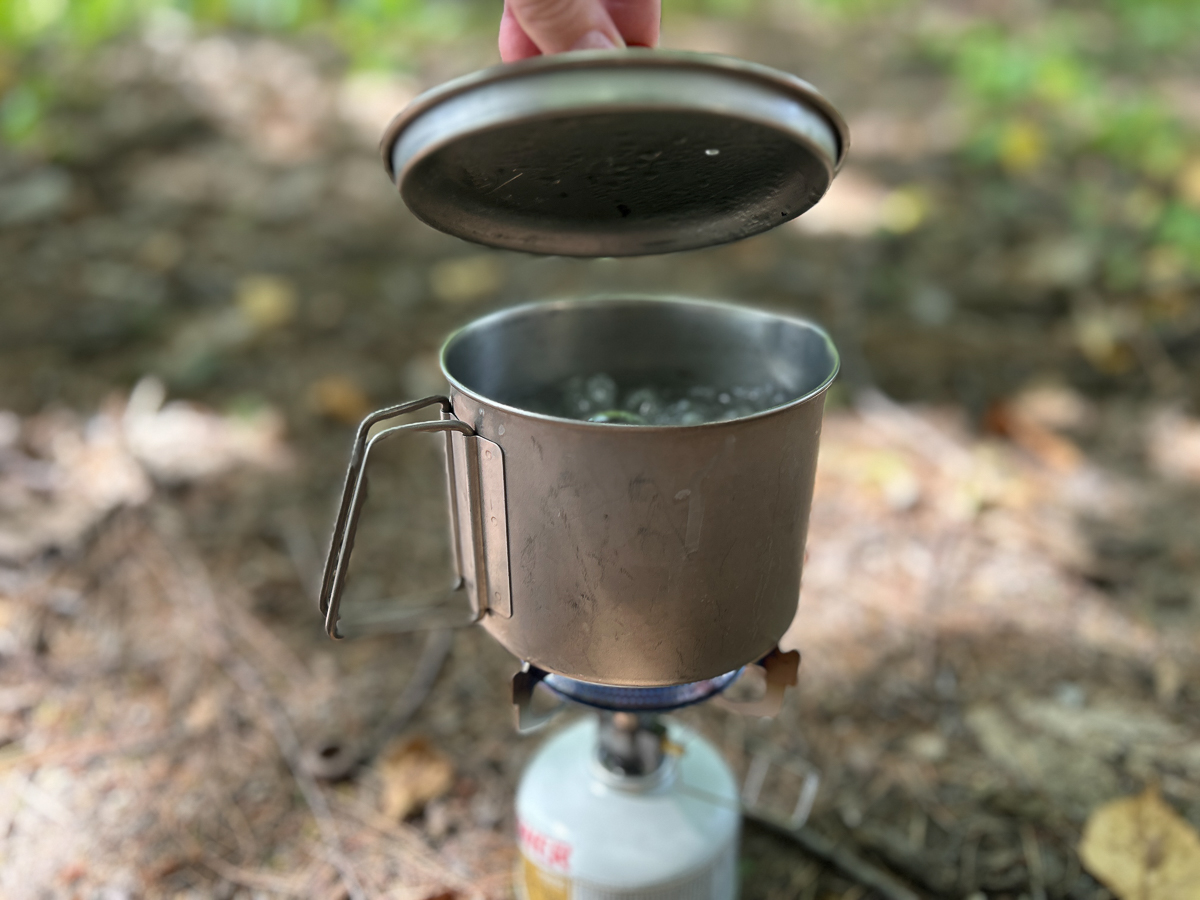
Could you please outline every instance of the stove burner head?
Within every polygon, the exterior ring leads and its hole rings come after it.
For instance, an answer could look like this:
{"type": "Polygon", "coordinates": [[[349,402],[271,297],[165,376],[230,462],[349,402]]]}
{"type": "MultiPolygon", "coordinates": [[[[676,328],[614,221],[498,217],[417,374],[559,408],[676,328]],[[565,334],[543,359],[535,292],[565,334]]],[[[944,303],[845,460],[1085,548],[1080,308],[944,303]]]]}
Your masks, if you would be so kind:
{"type": "Polygon", "coordinates": [[[604,685],[581,681],[554,674],[547,674],[541,682],[562,698],[603,710],[623,712],[666,712],[701,702],[721,693],[737,679],[743,669],[738,669],[713,678],[685,684],[662,687],[631,687],[604,685]]]}

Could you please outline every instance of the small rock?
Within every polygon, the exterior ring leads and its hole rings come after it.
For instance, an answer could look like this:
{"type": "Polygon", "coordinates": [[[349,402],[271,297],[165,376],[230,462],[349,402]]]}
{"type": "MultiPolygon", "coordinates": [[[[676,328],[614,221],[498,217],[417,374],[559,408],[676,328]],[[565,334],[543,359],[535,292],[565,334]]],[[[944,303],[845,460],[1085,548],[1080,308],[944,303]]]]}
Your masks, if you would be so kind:
{"type": "Polygon", "coordinates": [[[43,168],[17,182],[0,187],[0,226],[22,225],[43,221],[55,217],[67,208],[72,194],[72,180],[65,171],[55,168],[43,168]]]}
{"type": "Polygon", "coordinates": [[[322,167],[311,165],[290,170],[266,183],[257,203],[255,212],[260,220],[272,223],[289,222],[312,215],[318,211],[327,182],[327,174],[322,167]]]}
{"type": "Polygon", "coordinates": [[[1055,688],[1054,695],[1055,701],[1062,706],[1076,710],[1083,709],[1086,705],[1087,697],[1084,688],[1077,683],[1069,682],[1062,682],[1055,688]]]}
{"type": "Polygon", "coordinates": [[[329,291],[316,294],[308,305],[307,316],[310,323],[315,327],[321,330],[330,330],[339,326],[345,317],[347,303],[345,298],[341,293],[329,291]]]}
{"type": "Polygon", "coordinates": [[[490,830],[496,828],[503,820],[507,805],[507,801],[495,795],[481,791],[473,797],[470,805],[471,813],[475,823],[478,827],[490,830]]]}
{"type": "Polygon", "coordinates": [[[906,743],[909,753],[918,759],[928,762],[936,762],[944,759],[948,751],[948,746],[944,737],[936,732],[929,731],[916,734],[910,737],[906,743]]]}
{"type": "Polygon", "coordinates": [[[452,818],[450,805],[444,801],[433,800],[426,805],[424,818],[425,830],[428,835],[436,840],[444,837],[450,832],[452,824],[452,818]]]}
{"type": "Polygon", "coordinates": [[[156,231],[143,242],[138,251],[139,260],[150,269],[160,272],[166,272],[175,268],[182,260],[185,254],[185,245],[179,236],[169,231],[156,231]]]}
{"type": "Polygon", "coordinates": [[[0,450],[4,450],[15,446],[20,437],[21,429],[20,418],[13,412],[5,410],[0,410],[0,450]]]}
{"type": "Polygon", "coordinates": [[[1161,705],[1168,706],[1173,705],[1184,685],[1184,672],[1179,663],[1172,656],[1164,655],[1155,660],[1154,667],[1154,680],[1156,697],[1161,705]]]}
{"type": "Polygon", "coordinates": [[[1200,483],[1200,420],[1190,418],[1175,410],[1163,410],[1152,416],[1146,430],[1146,446],[1147,456],[1152,468],[1160,475],[1170,480],[1200,483]]]}
{"type": "Polygon", "coordinates": [[[1094,273],[1096,261],[1095,251],[1089,243],[1077,237],[1040,240],[1029,249],[1022,273],[1028,282],[1037,286],[1056,287],[1077,287],[1085,283],[1094,273]]]}
{"type": "Polygon", "coordinates": [[[909,313],[919,324],[931,327],[937,327],[945,324],[953,315],[956,304],[952,293],[939,286],[925,283],[914,290],[909,300],[909,313]]]}
{"type": "Polygon", "coordinates": [[[159,305],[166,296],[165,286],[158,276],[126,264],[112,261],[101,260],[85,265],[82,274],[83,285],[90,294],[100,300],[136,307],[147,308],[159,305]]]}

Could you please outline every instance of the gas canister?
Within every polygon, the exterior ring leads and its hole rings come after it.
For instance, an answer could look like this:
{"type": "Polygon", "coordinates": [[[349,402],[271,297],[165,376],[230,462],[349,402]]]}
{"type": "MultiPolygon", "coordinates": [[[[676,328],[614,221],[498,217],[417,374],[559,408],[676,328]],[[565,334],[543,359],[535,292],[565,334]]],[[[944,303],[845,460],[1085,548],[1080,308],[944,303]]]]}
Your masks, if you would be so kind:
{"type": "MultiPolygon", "coordinates": [[[[612,751],[611,721],[589,717],[552,737],[532,760],[521,780],[516,801],[520,853],[515,881],[521,900],[733,900],[737,893],[737,851],[740,821],[739,799],[734,777],[716,749],[696,733],[670,722],[660,742],[663,752],[654,767],[627,764],[631,752],[612,751]]],[[[647,736],[652,745],[641,755],[653,757],[656,737],[643,728],[621,735],[619,727],[614,739],[631,744],[647,736]]]]}

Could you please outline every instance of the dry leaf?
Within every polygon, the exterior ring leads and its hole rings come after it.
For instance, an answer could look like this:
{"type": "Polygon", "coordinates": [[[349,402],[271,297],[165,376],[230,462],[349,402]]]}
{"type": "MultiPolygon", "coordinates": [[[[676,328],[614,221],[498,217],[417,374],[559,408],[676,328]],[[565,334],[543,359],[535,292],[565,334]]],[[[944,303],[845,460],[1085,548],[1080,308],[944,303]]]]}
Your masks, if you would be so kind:
{"type": "Polygon", "coordinates": [[[1090,428],[1097,422],[1098,414],[1095,405],[1080,393],[1065,385],[1052,383],[1041,383],[1023,389],[1011,402],[1018,413],[1025,418],[1045,428],[1056,430],[1066,430],[1090,428]]]}
{"type": "Polygon", "coordinates": [[[1175,410],[1166,409],[1151,416],[1146,432],[1147,455],[1152,467],[1161,475],[1171,480],[1200,482],[1200,420],[1187,417],[1175,410]]]}
{"type": "Polygon", "coordinates": [[[471,302],[495,293],[503,281],[504,271],[497,258],[493,254],[484,253],[465,257],[444,260],[435,264],[430,271],[430,282],[434,295],[442,302],[454,304],[471,302]]]}
{"type": "Polygon", "coordinates": [[[296,289],[290,281],[273,275],[250,275],[238,282],[236,298],[237,307],[255,332],[264,332],[285,325],[293,319],[297,308],[296,289]]]}
{"type": "Polygon", "coordinates": [[[1200,835],[1167,804],[1162,800],[1155,788],[1149,788],[1140,795],[1115,800],[1096,809],[1088,819],[1079,848],[1080,857],[1085,867],[1122,900],[1200,900],[1200,835]]]}
{"type": "Polygon", "coordinates": [[[1079,469],[1085,460],[1083,454],[1076,445],[1067,438],[1054,432],[1026,414],[1016,403],[998,402],[989,409],[986,418],[986,424],[990,430],[1008,437],[1019,446],[1049,468],[1059,472],[1069,473],[1079,469]]]}
{"type": "Polygon", "coordinates": [[[389,818],[402,819],[421,808],[428,802],[446,793],[454,783],[454,769],[451,761],[422,737],[405,740],[394,740],[384,750],[379,759],[378,766],[383,782],[383,811],[389,818]]]}
{"type": "Polygon", "coordinates": [[[1011,173],[1018,174],[1029,172],[1037,168],[1045,157],[1045,140],[1042,131],[1037,124],[1026,120],[1018,120],[1010,123],[1005,127],[1001,135],[999,151],[1000,161],[1004,168],[1011,173]]]}
{"type": "Polygon", "coordinates": [[[310,385],[307,394],[308,405],[317,414],[347,425],[357,425],[371,410],[371,403],[361,386],[351,377],[344,375],[330,375],[317,380],[310,385]]]}
{"type": "Polygon", "coordinates": [[[181,401],[166,402],[166,387],[154,378],[144,378],[134,388],[122,418],[125,445],[131,455],[161,484],[179,484],[214,477],[241,466],[276,470],[287,464],[288,456],[283,440],[283,420],[275,411],[264,408],[250,415],[223,416],[193,404],[181,401]]]}

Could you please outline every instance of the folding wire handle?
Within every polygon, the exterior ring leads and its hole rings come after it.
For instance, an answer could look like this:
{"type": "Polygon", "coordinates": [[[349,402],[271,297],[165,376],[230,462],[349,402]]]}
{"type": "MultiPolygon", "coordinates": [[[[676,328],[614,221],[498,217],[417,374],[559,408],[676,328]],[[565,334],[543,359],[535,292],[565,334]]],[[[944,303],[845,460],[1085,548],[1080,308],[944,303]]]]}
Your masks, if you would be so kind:
{"type": "Polygon", "coordinates": [[[806,823],[813,809],[821,781],[821,774],[812,764],[797,756],[788,757],[777,748],[762,747],[754,753],[743,781],[741,798],[743,809],[752,816],[761,820],[776,822],[791,830],[797,830],[806,823]],[[801,781],[796,801],[786,819],[767,809],[761,802],[763,789],[769,773],[773,767],[791,775],[801,781]]]}
{"type": "MultiPolygon", "coordinates": [[[[450,400],[443,396],[432,396],[376,411],[359,424],[352,450],[343,492],[323,573],[319,604],[325,619],[325,628],[331,639],[340,640],[343,636],[338,630],[340,605],[360,517],[367,493],[367,470],[371,451],[382,441],[402,433],[447,432],[447,468],[457,580],[451,592],[459,591],[464,585],[460,516],[456,499],[458,473],[455,468],[451,434],[456,432],[469,438],[476,434],[468,425],[453,417],[450,400]],[[441,419],[391,427],[368,438],[371,428],[380,423],[435,405],[440,407],[441,419]]],[[[477,496],[478,473],[468,465],[468,489],[472,497],[477,496]]],[[[457,624],[470,624],[478,620],[486,610],[486,603],[473,602],[472,619],[457,624]]],[[[466,524],[472,529],[472,545],[482,561],[482,543],[472,522],[466,524]]],[[[437,624],[421,616],[413,627],[426,627],[437,624]]],[[[472,567],[478,580],[483,574],[478,567],[472,567]]]]}

